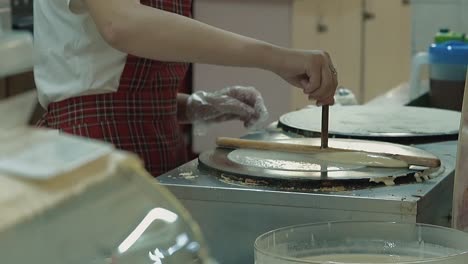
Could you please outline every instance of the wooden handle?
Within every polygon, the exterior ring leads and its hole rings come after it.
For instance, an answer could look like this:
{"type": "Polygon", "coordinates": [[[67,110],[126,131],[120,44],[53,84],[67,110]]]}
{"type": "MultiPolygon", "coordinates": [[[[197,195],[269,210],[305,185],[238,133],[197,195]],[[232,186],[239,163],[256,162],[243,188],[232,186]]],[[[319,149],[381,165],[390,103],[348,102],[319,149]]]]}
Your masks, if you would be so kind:
{"type": "Polygon", "coordinates": [[[309,145],[290,143],[274,142],[270,141],[250,140],[234,138],[219,137],[216,142],[219,147],[230,148],[234,149],[241,148],[253,149],[266,150],[272,150],[281,152],[308,153],[315,153],[329,151],[348,151],[350,150],[345,150],[330,148],[323,149],[319,146],[309,145]]]}
{"type": "Polygon", "coordinates": [[[329,107],[328,105],[324,105],[323,107],[322,105],[322,114],[321,133],[321,148],[323,149],[328,148],[329,127],[329,107]]]}
{"type": "MultiPolygon", "coordinates": [[[[322,152],[364,152],[358,150],[335,148],[329,148],[323,149],[319,146],[289,143],[253,140],[248,140],[244,139],[220,137],[216,142],[219,147],[235,149],[242,148],[264,150],[270,150],[284,152],[301,153],[310,154],[322,152]]],[[[427,157],[421,157],[404,155],[387,153],[381,153],[365,152],[401,160],[411,165],[433,168],[440,167],[441,163],[439,159],[427,157]]]]}
{"type": "Polygon", "coordinates": [[[383,153],[381,154],[395,159],[398,159],[404,161],[410,165],[420,166],[425,167],[433,168],[437,168],[441,166],[441,162],[440,159],[436,158],[422,157],[403,155],[395,154],[383,153]]]}

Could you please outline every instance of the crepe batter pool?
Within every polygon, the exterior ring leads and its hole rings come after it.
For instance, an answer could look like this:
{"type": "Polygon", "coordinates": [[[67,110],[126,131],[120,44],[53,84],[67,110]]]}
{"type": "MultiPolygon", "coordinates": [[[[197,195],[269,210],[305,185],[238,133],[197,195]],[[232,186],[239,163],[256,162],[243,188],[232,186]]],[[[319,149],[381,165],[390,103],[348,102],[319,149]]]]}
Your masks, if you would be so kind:
{"type": "Polygon", "coordinates": [[[386,157],[360,152],[325,152],[310,154],[304,154],[284,152],[244,149],[238,149],[228,153],[228,159],[237,164],[265,169],[285,170],[296,171],[319,171],[323,172],[328,171],[343,171],[354,170],[366,167],[376,167],[399,168],[409,167],[406,162],[386,157]]]}
{"type": "Polygon", "coordinates": [[[413,257],[390,255],[364,254],[337,254],[335,255],[324,255],[312,257],[303,258],[304,260],[315,261],[332,264],[335,263],[351,263],[355,264],[357,263],[361,264],[370,263],[374,264],[379,263],[389,264],[390,263],[399,263],[404,262],[419,261],[424,260],[417,257],[413,257]]]}

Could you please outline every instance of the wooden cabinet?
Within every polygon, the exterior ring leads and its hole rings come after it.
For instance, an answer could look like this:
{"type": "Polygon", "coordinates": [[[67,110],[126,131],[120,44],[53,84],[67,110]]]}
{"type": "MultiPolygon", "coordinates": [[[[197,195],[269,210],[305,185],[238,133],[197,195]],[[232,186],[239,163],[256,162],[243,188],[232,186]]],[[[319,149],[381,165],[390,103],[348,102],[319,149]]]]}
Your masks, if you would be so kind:
{"type": "Polygon", "coordinates": [[[31,72],[27,72],[25,73],[19,74],[12,76],[6,78],[6,81],[7,85],[6,90],[7,96],[13,96],[35,89],[35,85],[33,73],[31,72]]]}
{"type": "Polygon", "coordinates": [[[30,90],[35,89],[34,77],[32,72],[28,72],[24,73],[11,76],[4,78],[0,78],[0,99],[12,96],[17,95],[30,90]]]}
{"type": "MultiPolygon", "coordinates": [[[[32,72],[23,73],[1,79],[0,80],[0,100],[13,96],[18,95],[31,90],[35,89],[34,77],[32,72]]],[[[43,116],[44,110],[37,101],[33,109],[35,109],[32,115],[30,120],[30,124],[33,125],[43,116]]]]}
{"type": "MultiPolygon", "coordinates": [[[[396,0],[296,0],[294,4],[293,21],[293,46],[297,48],[312,49],[323,49],[329,51],[339,72],[340,85],[352,90],[361,104],[408,80],[410,72],[411,51],[410,6],[408,1],[396,0]]],[[[299,93],[294,93],[292,105],[296,108],[300,108],[308,103],[302,98],[299,93]]]]}
{"type": "MultiPolygon", "coordinates": [[[[241,34],[264,40],[278,45],[303,49],[323,49],[330,53],[338,69],[340,85],[353,91],[361,104],[408,80],[411,56],[410,13],[408,1],[400,0],[194,0],[194,18],[203,22],[241,34]]],[[[277,120],[281,114],[304,107],[310,103],[301,90],[289,87],[284,81],[270,73],[258,70],[204,65],[194,65],[193,90],[216,90],[231,85],[247,85],[254,86],[262,92],[271,114],[270,120],[277,120]]],[[[218,136],[240,136],[246,133],[238,121],[225,124],[217,125],[210,129],[207,136],[194,138],[194,148],[196,152],[214,147],[214,138],[218,136]]]]}
{"type": "Polygon", "coordinates": [[[7,90],[6,85],[6,80],[4,79],[0,79],[0,100],[6,97],[7,90]]]}
{"type": "Polygon", "coordinates": [[[366,12],[373,18],[365,20],[364,25],[364,39],[362,44],[364,47],[364,66],[363,70],[364,78],[364,87],[362,91],[364,94],[361,98],[364,103],[375,97],[384,93],[390,89],[408,81],[410,77],[411,59],[412,55],[411,50],[411,13],[409,1],[399,0],[367,0],[365,8],[366,12]]]}
{"type": "MultiPolygon", "coordinates": [[[[293,17],[293,47],[303,49],[322,49],[328,51],[331,55],[339,74],[340,85],[349,88],[358,96],[360,95],[361,71],[361,24],[361,0],[297,0],[294,2],[293,17]]],[[[292,98],[291,109],[298,109],[310,104],[300,91],[294,91],[292,98]]]]}

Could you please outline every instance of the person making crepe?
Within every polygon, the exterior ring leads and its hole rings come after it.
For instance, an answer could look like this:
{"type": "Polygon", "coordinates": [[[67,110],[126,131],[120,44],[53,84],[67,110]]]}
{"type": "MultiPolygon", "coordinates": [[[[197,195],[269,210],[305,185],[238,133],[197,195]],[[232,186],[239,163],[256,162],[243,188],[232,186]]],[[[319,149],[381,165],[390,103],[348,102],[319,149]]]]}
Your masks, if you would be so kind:
{"type": "Polygon", "coordinates": [[[35,0],[34,5],[36,63],[34,71],[40,103],[47,111],[39,125],[72,134],[111,142],[118,148],[136,153],[143,159],[149,172],[157,176],[180,165],[185,151],[179,127],[180,122],[192,122],[209,123],[235,119],[242,120],[247,128],[254,125],[267,113],[262,97],[253,87],[230,87],[214,93],[200,92],[190,95],[177,93],[187,73],[188,63],[199,63],[264,69],[278,75],[291,84],[302,89],[308,98],[316,100],[318,105],[334,104],[333,98],[337,85],[337,74],[330,57],[326,52],[318,50],[297,50],[280,47],[213,27],[190,18],[192,0],[35,0]]]}

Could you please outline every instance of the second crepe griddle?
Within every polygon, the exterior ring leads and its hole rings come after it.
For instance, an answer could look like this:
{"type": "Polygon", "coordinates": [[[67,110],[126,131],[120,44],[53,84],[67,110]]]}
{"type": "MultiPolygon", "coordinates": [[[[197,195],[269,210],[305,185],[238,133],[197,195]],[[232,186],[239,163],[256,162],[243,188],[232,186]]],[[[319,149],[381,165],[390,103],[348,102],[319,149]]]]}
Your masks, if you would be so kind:
{"type": "MultiPolygon", "coordinates": [[[[334,106],[330,108],[329,135],[335,137],[366,139],[400,142],[428,141],[440,139],[441,140],[456,140],[458,135],[460,120],[461,117],[459,112],[438,109],[417,107],[395,106],[387,106],[383,107],[369,106],[334,106]]],[[[297,111],[288,113],[280,117],[278,126],[285,131],[297,133],[309,137],[314,137],[320,135],[321,126],[320,122],[321,116],[321,109],[317,107],[311,107],[297,111]],[[317,122],[310,122],[311,118],[317,120],[317,122]]]]}

